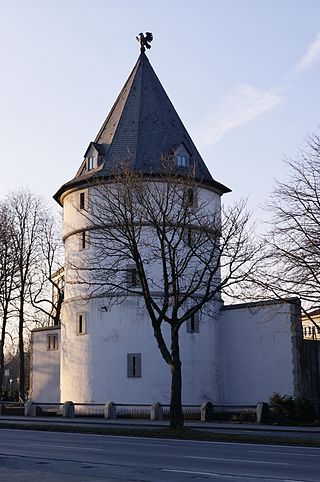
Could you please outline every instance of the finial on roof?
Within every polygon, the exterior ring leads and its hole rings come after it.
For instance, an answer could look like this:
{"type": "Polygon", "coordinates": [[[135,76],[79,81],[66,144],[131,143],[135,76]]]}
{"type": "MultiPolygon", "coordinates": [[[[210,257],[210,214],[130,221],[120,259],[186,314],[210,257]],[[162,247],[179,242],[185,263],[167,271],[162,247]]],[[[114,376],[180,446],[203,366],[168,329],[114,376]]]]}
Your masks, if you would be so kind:
{"type": "Polygon", "coordinates": [[[146,32],[145,35],[143,33],[139,33],[138,36],[136,36],[137,41],[140,43],[140,49],[141,53],[144,53],[146,48],[149,49],[151,48],[150,42],[152,42],[153,38],[153,34],[150,32],[146,32]]]}

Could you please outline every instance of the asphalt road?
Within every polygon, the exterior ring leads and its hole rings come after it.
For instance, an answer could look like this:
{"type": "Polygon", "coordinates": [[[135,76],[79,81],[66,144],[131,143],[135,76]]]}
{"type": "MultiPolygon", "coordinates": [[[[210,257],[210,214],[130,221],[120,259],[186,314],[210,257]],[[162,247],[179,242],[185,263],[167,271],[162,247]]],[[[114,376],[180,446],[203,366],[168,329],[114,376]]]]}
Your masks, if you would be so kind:
{"type": "Polygon", "coordinates": [[[272,481],[294,482],[301,481],[320,481],[320,448],[315,448],[228,443],[154,439],[30,431],[1,429],[0,434],[0,481],[65,482],[91,482],[98,480],[113,482],[119,481],[162,482],[227,481],[232,482],[257,481],[261,482],[272,481]]]}

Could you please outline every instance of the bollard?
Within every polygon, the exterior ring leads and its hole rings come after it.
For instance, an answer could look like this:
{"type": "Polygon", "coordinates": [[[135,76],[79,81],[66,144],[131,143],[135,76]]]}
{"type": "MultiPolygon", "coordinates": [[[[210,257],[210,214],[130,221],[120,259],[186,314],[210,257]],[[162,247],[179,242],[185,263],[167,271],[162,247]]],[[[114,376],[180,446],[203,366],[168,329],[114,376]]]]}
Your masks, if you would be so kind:
{"type": "Polygon", "coordinates": [[[104,418],[109,419],[116,419],[116,405],[114,402],[110,401],[109,401],[105,403],[104,408],[104,418]]]}
{"type": "Polygon", "coordinates": [[[63,408],[62,413],[63,418],[73,418],[74,416],[74,405],[72,401],[67,401],[63,404],[63,408]]]}
{"type": "Polygon", "coordinates": [[[160,402],[155,402],[151,404],[150,411],[150,419],[153,420],[163,420],[163,408],[160,402]]]}
{"type": "Polygon", "coordinates": [[[214,407],[212,402],[208,401],[201,403],[201,421],[212,421],[213,417],[213,411],[214,407]]]}
{"type": "Polygon", "coordinates": [[[269,418],[269,407],[268,403],[264,402],[259,402],[257,405],[256,409],[256,413],[257,423],[264,423],[268,422],[269,418]]]}
{"type": "Polygon", "coordinates": [[[37,414],[37,406],[34,404],[33,404],[32,400],[28,400],[25,404],[24,409],[24,416],[36,416],[37,414]]]}

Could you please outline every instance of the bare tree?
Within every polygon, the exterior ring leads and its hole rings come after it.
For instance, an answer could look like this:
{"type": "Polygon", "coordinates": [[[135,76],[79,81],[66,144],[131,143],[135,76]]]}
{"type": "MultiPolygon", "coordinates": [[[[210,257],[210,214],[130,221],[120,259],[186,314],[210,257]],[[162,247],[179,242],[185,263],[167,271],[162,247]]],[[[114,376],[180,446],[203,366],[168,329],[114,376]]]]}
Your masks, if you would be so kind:
{"type": "Polygon", "coordinates": [[[12,232],[12,240],[17,266],[17,286],[18,292],[16,302],[17,315],[18,319],[19,353],[20,370],[19,371],[19,395],[22,400],[25,396],[25,368],[24,345],[24,330],[28,304],[30,301],[30,287],[32,286],[34,278],[41,262],[41,238],[47,215],[47,211],[42,200],[25,189],[8,195],[6,202],[9,214],[14,224],[14,229],[12,232]]]}
{"type": "Polygon", "coordinates": [[[0,353],[0,390],[2,390],[4,373],[4,355],[5,341],[7,333],[9,320],[13,313],[14,309],[13,303],[16,290],[17,265],[14,247],[13,244],[13,233],[14,227],[11,219],[8,213],[7,207],[4,202],[0,206],[0,302],[1,324],[0,353]]]}
{"type": "Polygon", "coordinates": [[[179,339],[179,328],[198,313],[205,310],[213,316],[219,312],[221,291],[232,295],[238,285],[248,277],[253,268],[253,257],[255,250],[250,240],[249,217],[241,203],[224,210],[221,219],[219,197],[208,190],[201,192],[192,171],[182,177],[175,172],[171,162],[164,162],[164,173],[160,179],[147,179],[141,174],[131,172],[126,166],[108,182],[101,183],[91,189],[88,211],[81,210],[88,228],[81,233],[84,243],[89,233],[90,244],[88,257],[83,256],[81,261],[71,257],[67,260],[69,282],[81,284],[88,290],[88,296],[99,295],[105,296],[111,303],[121,303],[129,295],[139,296],[149,316],[156,342],[164,360],[171,369],[171,389],[170,424],[172,428],[181,427],[183,423],[181,396],[182,378],[179,339]],[[165,325],[170,327],[170,344],[166,342],[163,331],[165,325]]]}
{"type": "Polygon", "coordinates": [[[41,263],[39,264],[36,276],[33,281],[33,284],[29,286],[30,296],[31,303],[36,310],[34,316],[36,321],[44,325],[60,325],[61,309],[64,297],[63,253],[63,245],[61,241],[61,226],[57,219],[48,213],[46,219],[43,220],[43,227],[41,235],[39,239],[41,263]]]}
{"type": "MultiPolygon", "coordinates": [[[[266,236],[264,241],[265,249],[262,255],[253,280],[255,286],[260,285],[262,294],[282,298],[292,296],[301,298],[303,311],[308,317],[309,309],[319,308],[320,290],[320,138],[317,134],[308,138],[306,145],[300,152],[296,160],[286,160],[289,171],[287,181],[277,183],[267,207],[273,215],[271,231],[266,236]]],[[[310,317],[311,321],[316,324],[314,320],[310,317]]]]}

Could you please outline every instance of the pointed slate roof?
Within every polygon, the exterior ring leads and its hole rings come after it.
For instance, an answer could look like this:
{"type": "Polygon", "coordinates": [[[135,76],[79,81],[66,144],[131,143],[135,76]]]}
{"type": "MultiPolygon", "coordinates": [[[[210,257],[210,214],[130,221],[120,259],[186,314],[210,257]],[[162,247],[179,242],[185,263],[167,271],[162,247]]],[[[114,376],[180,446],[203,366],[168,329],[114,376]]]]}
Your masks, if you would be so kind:
{"type": "MultiPolygon", "coordinates": [[[[98,157],[98,164],[96,168],[89,171],[85,171],[85,159],[74,178],[62,186],[53,197],[60,203],[60,196],[66,191],[87,182],[110,177],[115,171],[118,164],[128,162],[132,169],[147,175],[161,175],[163,156],[172,154],[182,144],[190,155],[190,165],[195,165],[196,178],[202,183],[210,185],[222,193],[229,192],[230,189],[214,180],[173,106],[145,54],[141,53],[138,60],[96,138],[90,145],[86,152],[85,157],[90,149],[95,149],[98,157]]],[[[181,174],[185,173],[185,168],[181,168],[181,174]]]]}

